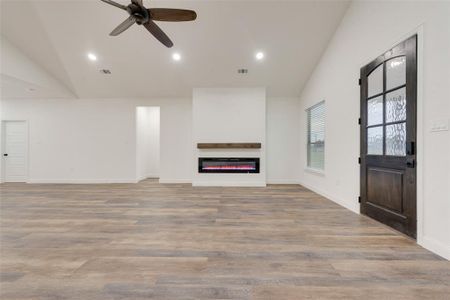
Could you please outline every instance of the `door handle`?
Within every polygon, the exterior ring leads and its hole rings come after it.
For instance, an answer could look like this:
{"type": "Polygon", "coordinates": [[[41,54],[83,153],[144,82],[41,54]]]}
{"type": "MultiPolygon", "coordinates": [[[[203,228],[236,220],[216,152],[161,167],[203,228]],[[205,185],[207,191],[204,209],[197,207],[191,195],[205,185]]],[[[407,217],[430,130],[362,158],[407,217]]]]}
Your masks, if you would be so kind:
{"type": "Polygon", "coordinates": [[[415,142],[411,141],[411,142],[406,143],[406,151],[407,155],[414,155],[415,153],[415,142]]]}
{"type": "Polygon", "coordinates": [[[5,156],[5,157],[9,155],[6,153],[2,155],[5,156]]]}
{"type": "Polygon", "coordinates": [[[407,159],[406,164],[407,167],[410,168],[414,168],[415,166],[415,160],[413,159],[407,159]]]}

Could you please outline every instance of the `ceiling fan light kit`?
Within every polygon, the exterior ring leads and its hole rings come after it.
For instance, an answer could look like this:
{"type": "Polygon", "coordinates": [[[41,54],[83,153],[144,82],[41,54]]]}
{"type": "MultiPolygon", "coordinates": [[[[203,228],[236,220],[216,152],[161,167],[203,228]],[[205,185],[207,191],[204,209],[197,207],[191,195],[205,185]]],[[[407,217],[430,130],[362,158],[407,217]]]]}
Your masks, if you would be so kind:
{"type": "Polygon", "coordinates": [[[172,48],[173,43],[170,39],[154,21],[181,22],[188,21],[192,21],[196,19],[197,15],[195,11],[182,9],[158,8],[152,8],[148,9],[143,6],[142,0],[131,0],[130,4],[126,6],[110,0],[101,0],[101,1],[126,11],[128,12],[129,17],[115,28],[110,34],[112,36],[117,36],[126,30],[134,24],[142,25],[157,39],[168,48],[172,48]]]}

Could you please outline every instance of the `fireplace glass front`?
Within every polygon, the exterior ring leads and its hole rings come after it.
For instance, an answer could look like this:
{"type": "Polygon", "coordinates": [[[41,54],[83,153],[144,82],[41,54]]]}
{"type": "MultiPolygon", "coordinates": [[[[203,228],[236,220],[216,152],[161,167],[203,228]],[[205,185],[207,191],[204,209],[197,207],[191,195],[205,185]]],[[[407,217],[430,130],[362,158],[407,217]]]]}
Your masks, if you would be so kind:
{"type": "Polygon", "coordinates": [[[199,173],[259,173],[259,158],[210,158],[212,157],[204,158],[200,157],[199,160],[198,169],[199,173]]]}

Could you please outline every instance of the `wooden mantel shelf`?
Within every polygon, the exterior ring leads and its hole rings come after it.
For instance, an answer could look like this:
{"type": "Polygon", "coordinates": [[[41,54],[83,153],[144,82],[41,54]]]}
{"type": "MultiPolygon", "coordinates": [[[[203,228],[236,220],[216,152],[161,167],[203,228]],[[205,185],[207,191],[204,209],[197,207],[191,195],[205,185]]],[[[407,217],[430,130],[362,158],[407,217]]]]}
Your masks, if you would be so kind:
{"type": "Polygon", "coordinates": [[[197,146],[198,149],[260,149],[261,147],[261,143],[198,143],[197,146]]]}

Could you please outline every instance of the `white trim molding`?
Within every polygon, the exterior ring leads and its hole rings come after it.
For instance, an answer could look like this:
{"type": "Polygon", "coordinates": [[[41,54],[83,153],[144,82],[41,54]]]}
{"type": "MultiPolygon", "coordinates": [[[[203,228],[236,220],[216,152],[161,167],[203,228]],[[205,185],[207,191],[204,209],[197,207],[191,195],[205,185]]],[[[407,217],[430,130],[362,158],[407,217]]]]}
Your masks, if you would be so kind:
{"type": "Polygon", "coordinates": [[[133,179],[31,179],[27,181],[27,183],[32,184],[134,184],[138,182],[137,180],[133,179]]]}
{"type": "Polygon", "coordinates": [[[196,181],[192,183],[193,186],[224,187],[266,187],[266,182],[256,181],[212,181],[214,182],[208,181],[196,181]]]}
{"type": "Polygon", "coordinates": [[[161,179],[160,177],[159,182],[159,183],[164,184],[188,184],[192,183],[192,180],[190,179],[161,179]]]}
{"type": "Polygon", "coordinates": [[[335,196],[321,190],[308,184],[303,183],[299,181],[299,185],[300,185],[324,197],[347,209],[357,214],[360,214],[359,204],[356,200],[356,202],[352,202],[353,205],[349,205],[348,202],[341,199],[335,196]]]}
{"type": "Polygon", "coordinates": [[[270,180],[267,180],[267,184],[282,185],[297,185],[299,184],[298,180],[288,179],[274,179],[270,180]]]}
{"type": "Polygon", "coordinates": [[[325,170],[322,170],[309,167],[305,167],[304,170],[306,172],[317,175],[324,176],[325,176],[325,170]]]}
{"type": "Polygon", "coordinates": [[[450,245],[446,245],[434,239],[423,236],[420,241],[419,238],[417,242],[420,246],[421,246],[430,251],[450,261],[450,245]]]}

